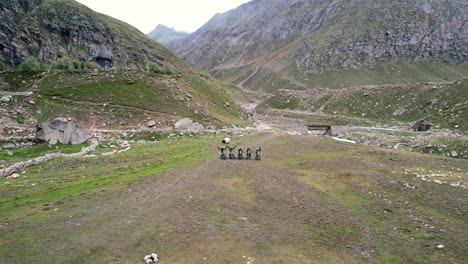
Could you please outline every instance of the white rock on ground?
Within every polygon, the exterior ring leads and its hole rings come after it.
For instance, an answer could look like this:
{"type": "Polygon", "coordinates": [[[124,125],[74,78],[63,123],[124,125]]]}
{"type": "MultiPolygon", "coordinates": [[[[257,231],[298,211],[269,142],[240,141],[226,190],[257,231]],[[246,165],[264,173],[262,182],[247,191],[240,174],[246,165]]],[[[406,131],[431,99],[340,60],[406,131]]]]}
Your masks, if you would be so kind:
{"type": "Polygon", "coordinates": [[[194,123],[190,118],[184,118],[179,120],[175,123],[174,127],[177,129],[182,129],[189,126],[190,125],[194,123]]]}
{"type": "Polygon", "coordinates": [[[144,261],[148,264],[153,263],[157,263],[159,261],[158,256],[156,253],[152,253],[151,255],[147,255],[144,257],[144,261]]]}
{"type": "Polygon", "coordinates": [[[148,121],[146,125],[147,127],[151,128],[155,126],[156,126],[156,122],[153,120],[149,120],[151,121],[148,121]]]}
{"type": "Polygon", "coordinates": [[[2,96],[0,99],[1,102],[7,103],[11,101],[11,96],[7,95],[8,96],[2,96]]]}

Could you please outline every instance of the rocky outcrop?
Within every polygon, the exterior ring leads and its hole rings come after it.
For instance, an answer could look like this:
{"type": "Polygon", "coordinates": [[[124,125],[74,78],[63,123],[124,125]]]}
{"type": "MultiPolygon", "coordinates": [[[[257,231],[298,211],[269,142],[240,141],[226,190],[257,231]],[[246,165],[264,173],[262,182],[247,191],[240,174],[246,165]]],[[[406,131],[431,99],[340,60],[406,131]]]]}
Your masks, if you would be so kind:
{"type": "Polygon", "coordinates": [[[71,145],[81,144],[85,142],[90,138],[90,134],[85,130],[81,128],[75,123],[65,118],[57,118],[51,121],[42,123],[37,126],[37,133],[36,135],[37,139],[44,141],[52,145],[59,143],[64,144],[73,144],[71,145]]]}
{"type": "Polygon", "coordinates": [[[167,45],[189,63],[210,70],[215,69],[219,76],[223,76],[231,71],[243,72],[246,77],[262,71],[267,75],[275,72],[287,74],[289,78],[304,78],[308,74],[345,69],[357,70],[373,66],[381,62],[423,61],[440,63],[459,64],[468,62],[468,7],[464,1],[434,1],[412,0],[393,1],[379,0],[338,0],[334,1],[322,0],[254,0],[242,5],[236,9],[215,16],[199,30],[180,40],[171,42],[167,45]]]}
{"type": "Polygon", "coordinates": [[[105,68],[116,66],[145,69],[147,61],[152,61],[164,65],[181,66],[177,59],[165,48],[136,29],[125,23],[98,13],[72,0],[63,1],[59,0],[35,0],[31,1],[13,0],[5,0],[0,2],[0,52],[5,58],[7,65],[16,66],[30,56],[35,56],[46,66],[57,60],[71,61],[77,59],[84,62],[90,62],[105,68]]]}

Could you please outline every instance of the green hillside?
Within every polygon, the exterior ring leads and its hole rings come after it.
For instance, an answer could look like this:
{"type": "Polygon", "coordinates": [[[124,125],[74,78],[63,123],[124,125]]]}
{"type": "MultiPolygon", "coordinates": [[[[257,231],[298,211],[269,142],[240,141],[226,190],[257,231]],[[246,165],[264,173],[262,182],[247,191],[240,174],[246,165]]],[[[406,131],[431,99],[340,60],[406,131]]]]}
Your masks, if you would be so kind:
{"type": "Polygon", "coordinates": [[[441,128],[468,130],[468,101],[468,78],[458,80],[445,83],[437,83],[429,82],[410,85],[390,85],[358,87],[343,89],[313,89],[300,91],[288,90],[282,90],[263,102],[257,109],[261,110],[267,108],[300,110],[312,113],[322,113],[330,115],[336,114],[352,118],[365,119],[382,123],[390,123],[394,121],[407,122],[413,122],[420,119],[425,119],[432,122],[441,128]]]}
{"type": "Polygon", "coordinates": [[[174,122],[183,117],[188,117],[204,125],[217,125],[246,124],[247,116],[224,90],[215,81],[191,74],[167,75],[156,74],[137,70],[132,71],[116,70],[93,72],[58,72],[40,75],[29,75],[10,73],[1,76],[8,85],[7,91],[13,92],[26,91],[32,91],[35,105],[28,104],[29,98],[18,98],[8,103],[8,107],[13,109],[21,107],[26,109],[25,118],[34,117],[40,122],[60,116],[72,117],[90,127],[97,128],[131,128],[144,126],[146,120],[151,119],[160,122],[162,126],[172,126],[174,122]]]}

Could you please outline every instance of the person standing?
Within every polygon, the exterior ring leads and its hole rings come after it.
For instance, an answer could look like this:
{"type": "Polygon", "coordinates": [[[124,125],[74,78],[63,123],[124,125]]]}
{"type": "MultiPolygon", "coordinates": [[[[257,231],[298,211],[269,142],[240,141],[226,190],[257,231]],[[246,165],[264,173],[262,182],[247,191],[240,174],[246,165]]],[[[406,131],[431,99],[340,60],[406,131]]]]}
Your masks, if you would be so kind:
{"type": "Polygon", "coordinates": [[[227,147],[229,150],[229,159],[233,160],[234,158],[235,160],[234,149],[238,146],[236,146],[232,148],[231,149],[228,145],[227,147]]]}
{"type": "Polygon", "coordinates": [[[224,160],[226,159],[226,155],[225,152],[226,148],[219,148],[218,146],[218,148],[220,151],[220,159],[224,160]]]}
{"type": "Polygon", "coordinates": [[[252,152],[250,148],[248,148],[246,154],[246,159],[249,160],[251,159],[252,152]]]}
{"type": "Polygon", "coordinates": [[[259,147],[258,149],[257,147],[255,159],[259,161],[260,159],[261,161],[261,147],[259,147]]]}

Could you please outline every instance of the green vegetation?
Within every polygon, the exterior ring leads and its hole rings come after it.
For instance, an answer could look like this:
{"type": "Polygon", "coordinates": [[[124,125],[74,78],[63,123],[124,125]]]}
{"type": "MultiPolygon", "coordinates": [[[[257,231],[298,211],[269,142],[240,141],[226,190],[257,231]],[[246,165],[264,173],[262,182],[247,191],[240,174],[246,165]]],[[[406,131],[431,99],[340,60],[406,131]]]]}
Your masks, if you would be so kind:
{"type": "Polygon", "coordinates": [[[73,69],[76,71],[81,71],[89,69],[93,69],[97,67],[92,63],[88,61],[78,60],[79,59],[75,59],[72,61],[73,69]]]}
{"type": "Polygon", "coordinates": [[[207,79],[212,79],[212,78],[211,74],[206,72],[201,71],[198,73],[199,75],[200,76],[207,79]]]}
{"type": "Polygon", "coordinates": [[[227,90],[231,92],[237,93],[242,91],[237,86],[231,83],[216,79],[214,79],[216,82],[217,83],[223,87],[227,90]]]}
{"type": "MultiPolygon", "coordinates": [[[[339,89],[315,89],[303,91],[280,91],[261,103],[258,108],[259,112],[269,108],[282,109],[289,108],[323,115],[322,112],[331,117],[338,115],[342,116],[350,124],[355,124],[367,121],[372,122],[390,123],[395,121],[412,123],[420,119],[425,119],[433,123],[436,127],[466,130],[468,126],[467,120],[468,116],[468,103],[465,99],[468,95],[468,79],[463,79],[445,83],[423,83],[411,85],[389,85],[366,87],[359,87],[339,89]]],[[[342,124],[339,120],[334,120],[331,124],[342,124]]]]}
{"type": "MultiPolygon", "coordinates": [[[[126,153],[107,158],[100,158],[58,159],[49,165],[41,165],[47,172],[51,169],[50,165],[59,166],[63,171],[56,174],[42,175],[36,170],[31,174],[36,174],[34,181],[45,183],[51,181],[55,182],[52,188],[43,185],[18,196],[14,194],[22,191],[15,188],[10,190],[9,195],[3,193],[0,197],[0,211],[2,216],[12,216],[11,213],[25,208],[79,195],[83,192],[88,192],[97,189],[120,189],[123,183],[133,183],[141,177],[154,175],[167,169],[201,160],[208,154],[207,148],[203,146],[203,137],[174,142],[170,141],[164,143],[158,148],[141,145],[126,153]],[[76,173],[76,169],[72,169],[77,165],[81,167],[85,163],[91,159],[91,166],[87,167],[87,173],[91,173],[92,177],[81,177],[81,172],[76,173]],[[168,151],[172,153],[170,157],[164,154],[168,151]],[[65,170],[69,176],[63,179],[65,170]],[[124,169],[126,165],[133,164],[130,168],[124,169]],[[92,169],[98,164],[100,164],[97,170],[92,169]]],[[[59,151],[65,153],[71,153],[79,151],[82,146],[78,145],[73,146],[65,145],[50,148],[44,144],[40,144],[28,149],[19,149],[15,152],[16,160],[43,155],[47,153],[59,151]]]]}
{"type": "MultiPolygon", "coordinates": [[[[69,64],[66,62],[62,60],[58,60],[58,61],[53,62],[51,66],[52,69],[59,70],[66,70],[70,68],[69,64]]],[[[75,67],[75,64],[74,65],[75,67]]]]}
{"type": "Polygon", "coordinates": [[[148,118],[153,118],[164,122],[175,118],[188,117],[204,125],[245,124],[244,114],[239,106],[223,91],[214,83],[208,83],[204,80],[195,76],[186,75],[171,77],[167,76],[150,74],[140,71],[129,72],[115,69],[108,73],[100,73],[89,78],[91,73],[71,73],[63,72],[48,76],[41,80],[39,86],[39,93],[41,97],[37,99],[37,107],[42,111],[37,115],[38,121],[44,121],[56,116],[73,114],[76,119],[87,121],[94,115],[98,115],[106,122],[108,127],[141,125],[148,118]],[[226,101],[230,103],[231,107],[225,108],[226,101]],[[192,98],[185,96],[189,94],[192,98]]]}
{"type": "Polygon", "coordinates": [[[0,54],[0,71],[2,71],[6,70],[5,60],[3,56],[3,55],[0,54]]]}
{"type": "Polygon", "coordinates": [[[307,75],[306,79],[299,81],[308,87],[319,88],[339,88],[369,85],[380,85],[393,84],[397,85],[406,84],[412,84],[420,82],[436,82],[451,81],[462,78],[468,75],[468,66],[464,65],[450,65],[421,62],[416,62],[412,63],[379,63],[371,68],[365,68],[361,70],[339,70],[327,72],[319,74],[313,74],[307,75]]]}
{"type": "Polygon", "coordinates": [[[28,74],[32,73],[36,73],[41,71],[41,66],[37,58],[31,57],[30,57],[27,59],[18,66],[17,70],[22,73],[28,73],[28,74]]]}
{"type": "Polygon", "coordinates": [[[272,108],[277,109],[289,109],[293,110],[297,108],[298,108],[300,101],[298,98],[294,97],[290,97],[274,96],[276,97],[272,97],[265,102],[267,104],[271,106],[272,108]]]}
{"type": "Polygon", "coordinates": [[[25,116],[22,114],[18,114],[18,116],[17,114],[15,118],[17,122],[17,123],[22,124],[26,123],[25,122],[25,116]]]}
{"type": "Polygon", "coordinates": [[[159,74],[173,75],[174,74],[180,74],[183,73],[179,70],[175,71],[173,70],[169,67],[165,66],[161,66],[157,63],[153,62],[149,62],[147,65],[147,70],[152,73],[159,74]]]}
{"type": "MultiPolygon", "coordinates": [[[[436,82],[453,81],[468,76],[468,65],[458,65],[440,64],[425,62],[417,62],[411,63],[401,62],[399,63],[379,63],[370,68],[364,68],[360,70],[348,70],[338,69],[321,73],[313,74],[301,75],[297,72],[295,63],[290,65],[283,72],[275,74],[271,74],[260,70],[252,77],[244,83],[245,87],[251,90],[258,91],[264,91],[272,93],[280,89],[285,89],[302,90],[308,88],[331,88],[335,89],[371,85],[404,85],[413,84],[421,82],[436,82]]],[[[246,68],[236,68],[231,70],[223,71],[223,80],[234,83],[239,83],[252,73],[246,68]]]]}
{"type": "Polygon", "coordinates": [[[162,70],[158,63],[153,62],[149,62],[147,65],[147,67],[148,71],[154,73],[158,74],[162,73],[162,70]]]}
{"type": "Polygon", "coordinates": [[[74,153],[79,152],[81,148],[85,146],[85,144],[77,145],[60,145],[50,146],[44,143],[37,143],[30,147],[20,148],[9,150],[0,150],[0,160],[6,161],[6,164],[11,164],[15,162],[28,160],[51,153],[60,152],[66,154],[74,153]]]}

